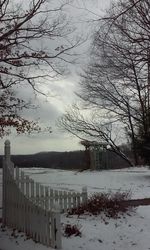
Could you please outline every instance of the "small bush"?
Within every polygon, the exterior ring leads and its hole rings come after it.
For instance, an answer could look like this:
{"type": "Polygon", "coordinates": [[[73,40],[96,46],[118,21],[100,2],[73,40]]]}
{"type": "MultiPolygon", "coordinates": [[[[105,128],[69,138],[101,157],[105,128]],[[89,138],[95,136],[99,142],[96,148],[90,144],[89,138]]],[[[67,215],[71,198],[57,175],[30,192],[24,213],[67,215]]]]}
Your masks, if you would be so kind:
{"type": "Polygon", "coordinates": [[[124,201],[129,200],[131,197],[131,192],[118,192],[114,193],[108,192],[110,193],[96,193],[91,196],[88,200],[86,204],[81,204],[79,207],[71,209],[68,213],[70,215],[76,214],[79,216],[82,214],[87,213],[91,215],[98,215],[103,212],[107,217],[116,218],[121,214],[123,214],[129,211],[129,206],[126,205],[124,201]]]}
{"type": "Polygon", "coordinates": [[[78,225],[74,225],[69,224],[65,225],[64,234],[66,237],[69,237],[73,235],[76,236],[80,236],[81,238],[81,233],[78,227],[76,226],[78,225]]]}

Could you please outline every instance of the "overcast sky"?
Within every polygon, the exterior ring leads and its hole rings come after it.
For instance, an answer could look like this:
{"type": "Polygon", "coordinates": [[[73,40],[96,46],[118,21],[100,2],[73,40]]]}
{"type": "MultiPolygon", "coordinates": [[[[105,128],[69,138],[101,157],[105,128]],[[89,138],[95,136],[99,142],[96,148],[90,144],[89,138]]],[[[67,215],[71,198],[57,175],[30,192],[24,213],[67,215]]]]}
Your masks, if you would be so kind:
{"type": "MultiPolygon", "coordinates": [[[[38,105],[40,107],[35,110],[30,110],[26,111],[26,116],[31,119],[35,119],[40,118],[41,122],[45,125],[52,126],[52,133],[46,133],[27,135],[17,135],[13,132],[9,137],[1,139],[0,144],[1,149],[0,153],[3,154],[3,149],[4,141],[8,138],[11,142],[11,148],[12,154],[27,154],[45,151],[68,151],[82,149],[84,148],[79,144],[79,139],[69,134],[61,132],[56,126],[56,121],[63,113],[68,106],[77,101],[77,98],[73,92],[77,90],[79,78],[78,73],[80,69],[88,59],[88,50],[90,42],[90,38],[83,44],[78,49],[80,56],[78,56],[78,64],[70,66],[70,72],[67,76],[63,78],[58,81],[51,82],[46,85],[45,89],[48,93],[47,98],[42,96],[34,97],[30,89],[24,89],[22,95],[25,96],[32,96],[32,102],[38,105]]],[[[76,0],[73,6],[67,7],[67,11],[72,18],[72,22],[74,22],[78,29],[78,32],[82,34],[83,37],[90,36],[92,29],[94,29],[93,24],[87,21],[91,19],[97,19],[99,15],[103,15],[104,11],[109,5],[112,0],[76,0]],[[86,7],[89,11],[84,10],[86,7]]]]}

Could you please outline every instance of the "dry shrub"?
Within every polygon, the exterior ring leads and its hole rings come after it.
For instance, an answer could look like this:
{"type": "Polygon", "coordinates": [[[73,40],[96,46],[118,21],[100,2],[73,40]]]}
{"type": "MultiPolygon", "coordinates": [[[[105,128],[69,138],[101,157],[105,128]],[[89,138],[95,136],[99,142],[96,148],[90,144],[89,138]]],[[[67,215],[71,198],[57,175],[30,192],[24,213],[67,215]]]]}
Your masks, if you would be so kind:
{"type": "Polygon", "coordinates": [[[82,214],[87,213],[91,215],[98,215],[102,213],[102,212],[108,217],[113,218],[117,218],[121,215],[128,212],[130,208],[125,202],[131,198],[131,193],[130,191],[128,192],[121,192],[111,193],[113,192],[105,193],[96,193],[91,196],[88,200],[86,204],[82,204],[78,207],[77,208],[73,208],[69,211],[68,212],[69,215],[71,215],[75,214],[79,216],[82,214]]]}
{"type": "Polygon", "coordinates": [[[64,232],[64,236],[69,237],[73,235],[76,236],[80,236],[81,238],[81,233],[77,225],[75,225],[67,224],[66,226],[65,224],[64,232]]]}

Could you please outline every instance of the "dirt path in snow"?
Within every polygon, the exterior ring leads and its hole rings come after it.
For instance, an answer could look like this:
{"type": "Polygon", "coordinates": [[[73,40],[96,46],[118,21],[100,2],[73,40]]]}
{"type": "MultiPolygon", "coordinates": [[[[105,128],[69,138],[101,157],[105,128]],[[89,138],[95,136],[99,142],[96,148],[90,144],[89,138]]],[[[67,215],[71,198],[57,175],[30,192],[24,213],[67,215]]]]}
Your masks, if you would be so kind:
{"type": "Polygon", "coordinates": [[[123,201],[123,204],[127,206],[143,206],[150,205],[150,198],[145,198],[143,199],[135,199],[131,200],[123,201]]]}

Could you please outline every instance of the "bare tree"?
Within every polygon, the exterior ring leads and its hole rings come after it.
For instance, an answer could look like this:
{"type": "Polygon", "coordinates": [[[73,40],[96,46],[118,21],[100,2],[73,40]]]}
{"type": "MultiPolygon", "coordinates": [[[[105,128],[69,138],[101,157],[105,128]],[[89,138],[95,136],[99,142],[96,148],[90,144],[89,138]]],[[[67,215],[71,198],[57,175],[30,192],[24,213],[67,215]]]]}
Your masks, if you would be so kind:
{"type": "MultiPolygon", "coordinates": [[[[95,141],[99,143],[104,143],[104,148],[107,150],[115,152],[118,155],[132,166],[133,164],[131,160],[126,156],[118,145],[118,139],[117,128],[119,127],[119,131],[120,129],[119,125],[118,127],[114,129],[113,128],[114,125],[112,121],[105,117],[101,114],[98,114],[98,110],[99,109],[94,109],[89,113],[85,115],[83,110],[76,105],[73,105],[71,109],[66,111],[66,112],[63,116],[58,119],[57,125],[62,129],[76,136],[80,139],[82,140],[95,141]]],[[[87,104],[88,110],[90,110],[89,104],[88,106],[87,104]]],[[[101,113],[102,109],[101,111],[99,113],[101,113]]]]}
{"type": "MultiPolygon", "coordinates": [[[[149,114],[150,110],[149,89],[150,91],[150,13],[149,15],[150,4],[149,0],[138,1],[126,0],[120,0],[109,9],[105,18],[99,21],[99,24],[93,38],[90,61],[87,67],[81,75],[81,93],[78,95],[85,106],[93,112],[97,112],[101,118],[96,121],[92,119],[92,126],[90,126],[90,136],[93,136],[97,130],[97,123],[99,127],[99,130],[96,136],[109,143],[111,148],[122,157],[122,153],[112,137],[114,127],[119,123],[124,130],[124,137],[131,139],[134,153],[135,164],[138,164],[138,157],[137,142],[139,134],[139,130],[142,130],[143,137],[148,137],[150,132],[149,114]],[[108,134],[108,122],[111,129],[111,138],[110,135],[110,131],[108,134]],[[132,8],[129,8],[130,4],[132,4],[132,8]]],[[[74,114],[66,113],[61,122],[63,127],[73,133],[78,134],[84,131],[85,135],[89,135],[89,122],[74,116],[74,114]]]]}
{"type": "Polygon", "coordinates": [[[26,121],[16,112],[31,106],[26,103],[15,94],[15,88],[22,88],[22,86],[31,86],[34,91],[41,92],[41,85],[44,81],[48,81],[63,73],[65,69],[65,62],[73,62],[73,50],[82,41],[79,39],[74,39],[73,34],[74,29],[70,25],[64,10],[65,5],[70,1],[64,1],[31,0],[23,1],[0,0],[0,97],[1,95],[0,106],[3,112],[1,112],[0,135],[3,137],[5,128],[11,124],[17,128],[17,132],[31,130],[33,122],[29,122],[23,123],[26,121]],[[21,125],[23,128],[23,124],[26,124],[26,130],[25,127],[21,131],[21,125]]]}

